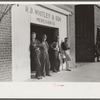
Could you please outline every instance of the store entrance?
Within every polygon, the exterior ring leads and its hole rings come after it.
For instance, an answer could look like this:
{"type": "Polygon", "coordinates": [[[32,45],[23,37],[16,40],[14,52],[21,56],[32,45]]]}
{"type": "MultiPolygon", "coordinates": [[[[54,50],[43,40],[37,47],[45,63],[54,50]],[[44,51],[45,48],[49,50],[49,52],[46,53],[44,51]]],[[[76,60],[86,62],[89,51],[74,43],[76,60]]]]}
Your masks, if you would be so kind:
{"type": "MultiPolygon", "coordinates": [[[[46,34],[47,36],[47,41],[49,45],[54,41],[56,36],[59,35],[59,29],[58,28],[43,26],[44,25],[39,25],[31,23],[30,26],[31,30],[30,28],[31,32],[30,30],[30,43],[31,41],[31,36],[32,32],[36,32],[36,37],[37,35],[36,39],[38,39],[40,41],[42,34],[46,34]]],[[[32,62],[32,58],[31,55],[32,57],[31,52],[32,52],[30,49],[30,53],[31,57],[30,55],[31,59],[30,60],[31,72],[35,71],[36,69],[35,65],[33,63],[35,62],[32,62]]],[[[49,56],[51,54],[49,49],[49,56]]]]}
{"type": "Polygon", "coordinates": [[[94,12],[93,14],[94,10],[94,6],[90,5],[76,5],[75,8],[75,36],[76,44],[75,42],[76,46],[75,45],[76,49],[76,62],[94,62],[95,60],[94,44],[94,12]]]}

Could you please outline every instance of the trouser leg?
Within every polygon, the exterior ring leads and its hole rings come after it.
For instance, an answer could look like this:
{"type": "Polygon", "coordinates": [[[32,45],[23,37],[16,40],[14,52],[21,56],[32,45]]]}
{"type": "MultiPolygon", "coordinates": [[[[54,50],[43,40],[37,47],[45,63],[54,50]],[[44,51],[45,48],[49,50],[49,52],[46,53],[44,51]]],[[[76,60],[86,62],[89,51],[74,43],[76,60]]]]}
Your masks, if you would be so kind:
{"type": "Polygon", "coordinates": [[[43,76],[45,73],[45,57],[44,56],[46,55],[42,54],[41,57],[41,75],[43,76]]]}
{"type": "Polygon", "coordinates": [[[41,69],[41,65],[39,59],[38,59],[36,63],[36,77],[40,77],[41,73],[40,71],[41,69]]]}
{"type": "Polygon", "coordinates": [[[36,77],[40,77],[41,75],[41,67],[40,56],[40,52],[38,50],[38,54],[36,54],[35,62],[36,64],[36,77]]]}
{"type": "Polygon", "coordinates": [[[55,66],[56,68],[56,54],[54,50],[52,58],[52,64],[51,62],[52,68],[52,70],[55,71],[56,70],[55,66]]]}
{"type": "Polygon", "coordinates": [[[44,75],[45,73],[45,64],[44,60],[42,60],[41,67],[41,75],[44,75]]]}
{"type": "Polygon", "coordinates": [[[57,71],[59,71],[60,63],[59,54],[58,52],[57,61],[57,71]]]}
{"type": "Polygon", "coordinates": [[[66,70],[69,69],[70,69],[70,62],[71,58],[70,57],[67,53],[68,52],[64,51],[64,54],[66,58],[65,57],[66,61],[66,70]]]}
{"type": "Polygon", "coordinates": [[[46,51],[45,63],[45,70],[47,75],[49,75],[50,65],[49,55],[46,51]]]}
{"type": "Polygon", "coordinates": [[[59,71],[60,63],[59,55],[58,51],[55,51],[55,68],[58,72],[59,71]]]}
{"type": "Polygon", "coordinates": [[[69,69],[70,69],[70,62],[66,60],[66,70],[69,69]]]}
{"type": "Polygon", "coordinates": [[[99,55],[97,55],[97,61],[99,61],[99,55]]]}
{"type": "Polygon", "coordinates": [[[46,75],[50,74],[49,73],[49,68],[50,64],[47,60],[46,62],[45,71],[46,71],[46,75]]]}
{"type": "Polygon", "coordinates": [[[57,61],[58,57],[57,59],[58,54],[57,56],[57,51],[55,51],[55,55],[54,64],[55,70],[57,70],[57,67],[58,63],[57,61]]]}

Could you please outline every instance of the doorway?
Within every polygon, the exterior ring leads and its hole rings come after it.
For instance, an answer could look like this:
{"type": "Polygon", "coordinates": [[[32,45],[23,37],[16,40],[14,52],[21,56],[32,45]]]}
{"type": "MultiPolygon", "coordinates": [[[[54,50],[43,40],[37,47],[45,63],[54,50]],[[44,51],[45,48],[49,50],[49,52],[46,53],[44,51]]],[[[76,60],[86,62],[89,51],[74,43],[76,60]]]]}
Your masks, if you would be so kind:
{"type": "Polygon", "coordinates": [[[96,36],[97,41],[99,41],[100,43],[100,26],[97,26],[97,38],[96,36]]]}
{"type": "MultiPolygon", "coordinates": [[[[49,45],[54,42],[54,41],[57,35],[58,37],[59,33],[59,28],[50,27],[42,25],[35,24],[31,23],[30,26],[30,41],[31,43],[31,38],[32,32],[36,32],[36,40],[37,38],[40,42],[42,34],[46,34],[47,36],[47,41],[49,45]]],[[[31,72],[32,72],[36,70],[36,68],[34,64],[34,62],[32,62],[32,58],[30,55],[30,60],[31,72]]],[[[50,48],[49,50],[49,55],[51,55],[50,48]]],[[[30,54],[31,56],[31,52],[32,52],[30,49],[30,54]]]]}
{"type": "Polygon", "coordinates": [[[94,39],[95,41],[94,36],[94,6],[92,5],[76,5],[75,8],[75,36],[76,44],[75,42],[76,46],[75,45],[76,49],[76,62],[94,62],[95,60],[94,45],[94,39]]]}

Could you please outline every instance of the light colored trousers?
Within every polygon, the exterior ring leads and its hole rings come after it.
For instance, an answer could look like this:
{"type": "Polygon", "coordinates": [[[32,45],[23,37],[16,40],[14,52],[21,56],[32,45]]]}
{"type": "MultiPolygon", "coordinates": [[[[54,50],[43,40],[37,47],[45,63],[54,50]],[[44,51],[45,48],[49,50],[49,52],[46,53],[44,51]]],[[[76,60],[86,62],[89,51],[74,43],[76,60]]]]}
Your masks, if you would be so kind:
{"type": "Polygon", "coordinates": [[[66,70],[69,69],[70,69],[70,64],[71,58],[69,50],[65,50],[67,51],[63,51],[63,58],[65,58],[66,64],[66,70]]]}

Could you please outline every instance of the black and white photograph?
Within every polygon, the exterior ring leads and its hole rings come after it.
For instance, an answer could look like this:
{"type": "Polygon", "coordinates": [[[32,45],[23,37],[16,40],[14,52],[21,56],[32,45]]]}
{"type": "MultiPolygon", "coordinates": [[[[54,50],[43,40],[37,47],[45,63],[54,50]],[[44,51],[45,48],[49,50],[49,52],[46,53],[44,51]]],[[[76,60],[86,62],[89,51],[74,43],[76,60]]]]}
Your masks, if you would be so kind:
{"type": "MultiPolygon", "coordinates": [[[[100,3],[66,3],[68,2],[62,3],[58,2],[54,3],[23,3],[15,2],[13,3],[0,3],[0,82],[17,84],[15,82],[20,82],[23,84],[40,84],[44,83],[50,85],[50,82],[52,82],[52,87],[60,88],[64,88],[65,84],[84,83],[95,83],[93,82],[100,83],[100,3]]],[[[91,96],[93,91],[92,88],[86,89],[89,90],[92,92],[88,95],[91,96]]],[[[72,95],[67,94],[63,97],[71,96],[72,95]]],[[[96,94],[99,96],[100,98],[100,94],[96,94]]],[[[79,97],[81,96],[83,95],[79,95],[79,97]]],[[[67,87],[69,90],[68,86],[67,87]]],[[[58,93],[59,94],[62,92],[58,93]]]]}

